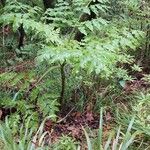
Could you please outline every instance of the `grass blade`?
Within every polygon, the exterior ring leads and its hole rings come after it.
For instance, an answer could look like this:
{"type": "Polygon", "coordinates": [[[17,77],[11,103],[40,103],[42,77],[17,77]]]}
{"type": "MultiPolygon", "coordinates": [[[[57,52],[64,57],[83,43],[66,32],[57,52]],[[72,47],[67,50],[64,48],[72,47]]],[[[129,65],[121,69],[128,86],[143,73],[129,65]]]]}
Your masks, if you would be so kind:
{"type": "Polygon", "coordinates": [[[82,125],[82,128],[85,134],[87,142],[88,148],[88,150],[92,150],[92,145],[88,134],[82,125]]]}

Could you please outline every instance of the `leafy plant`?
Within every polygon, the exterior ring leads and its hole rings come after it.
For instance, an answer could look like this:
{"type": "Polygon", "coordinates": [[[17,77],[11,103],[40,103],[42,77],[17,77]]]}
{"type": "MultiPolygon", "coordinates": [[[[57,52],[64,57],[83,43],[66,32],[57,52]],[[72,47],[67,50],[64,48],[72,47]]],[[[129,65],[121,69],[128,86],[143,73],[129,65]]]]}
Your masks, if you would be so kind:
{"type": "Polygon", "coordinates": [[[100,150],[104,150],[102,149],[106,150],[110,149],[115,150],[127,150],[129,146],[133,143],[134,143],[134,140],[136,136],[140,134],[140,133],[141,132],[137,131],[131,134],[131,132],[132,126],[134,122],[134,117],[130,122],[128,128],[125,134],[121,132],[121,126],[118,127],[120,128],[118,128],[116,136],[115,135],[114,131],[110,132],[109,135],[108,140],[105,142],[103,139],[103,121],[102,114],[102,110],[101,108],[100,121],[99,130],[97,139],[93,140],[95,139],[90,139],[89,135],[88,134],[84,128],[83,129],[84,132],[86,137],[88,148],[88,150],[98,149],[100,150]],[[96,144],[93,144],[94,143],[96,144]]]}
{"type": "Polygon", "coordinates": [[[32,127],[30,127],[30,124],[31,118],[28,118],[27,121],[26,125],[22,124],[21,128],[18,131],[17,129],[17,134],[14,134],[14,132],[13,128],[16,128],[15,124],[12,124],[15,126],[11,127],[9,122],[7,118],[6,117],[5,123],[1,124],[0,127],[0,138],[1,142],[4,142],[4,150],[21,150],[19,149],[26,150],[46,150],[50,149],[61,150],[76,150],[76,142],[71,138],[67,136],[62,136],[55,144],[51,143],[50,132],[46,131],[45,133],[44,130],[44,124],[47,119],[52,118],[55,116],[52,116],[45,118],[44,121],[43,121],[37,131],[32,127]]]}
{"type": "Polygon", "coordinates": [[[51,66],[56,64],[60,65],[61,82],[61,89],[60,94],[59,103],[63,105],[66,87],[66,74],[65,70],[66,66],[70,66],[70,72],[69,77],[73,74],[78,74],[80,70],[84,70],[89,74],[95,74],[101,76],[102,79],[107,80],[105,79],[124,78],[125,81],[130,79],[126,70],[121,66],[125,63],[131,64],[135,61],[131,55],[127,54],[128,50],[134,50],[139,46],[145,36],[143,32],[137,29],[132,29],[127,26],[123,26],[121,19],[120,19],[119,23],[116,23],[115,18],[111,19],[108,17],[111,10],[111,3],[108,1],[90,1],[76,0],[72,2],[68,1],[63,1],[59,0],[56,4],[54,8],[48,8],[44,14],[43,10],[37,6],[32,8],[30,5],[25,4],[15,1],[8,1],[6,5],[3,9],[3,12],[1,16],[0,22],[7,25],[11,25],[15,33],[21,25],[26,33],[32,40],[40,40],[36,62],[40,63],[46,60],[51,66]]]}
{"type": "Polygon", "coordinates": [[[45,88],[42,84],[37,87],[34,85],[39,84],[37,83],[45,77],[43,76],[37,82],[35,79],[36,77],[34,73],[32,72],[25,73],[21,73],[19,74],[11,72],[12,73],[4,73],[0,75],[0,81],[3,89],[2,89],[4,92],[6,87],[8,89],[8,93],[2,92],[4,93],[0,96],[1,100],[0,106],[7,109],[10,109],[10,113],[12,108],[15,112],[16,113],[12,112],[9,117],[9,120],[11,123],[16,122],[16,126],[17,125],[21,122],[25,122],[28,117],[32,116],[32,123],[29,125],[34,125],[36,129],[38,123],[42,121],[40,119],[44,118],[48,115],[55,115],[58,110],[59,105],[57,101],[57,95],[53,93],[53,95],[49,93],[49,94],[44,91],[46,87],[45,85],[45,88]]]}
{"type": "Polygon", "coordinates": [[[1,141],[3,141],[5,145],[4,146],[4,150],[20,150],[18,149],[27,150],[32,150],[36,149],[41,150],[46,150],[46,148],[43,144],[45,143],[45,138],[48,133],[47,132],[43,132],[44,122],[43,120],[43,122],[36,133],[37,134],[34,134],[35,130],[31,130],[33,129],[29,127],[30,121],[31,118],[29,118],[25,126],[23,124],[21,127],[18,131],[17,135],[14,135],[13,128],[17,128],[14,126],[11,128],[7,118],[4,124],[0,125],[0,137],[1,141]]]}
{"type": "MultiPolygon", "coordinates": [[[[121,126],[117,131],[117,135],[112,131],[106,142],[103,139],[103,125],[102,112],[101,110],[99,133],[94,145],[86,130],[83,127],[87,141],[88,149],[127,149],[133,141],[138,132],[132,133],[131,128],[142,131],[144,136],[149,136],[149,93],[143,94],[136,96],[131,95],[130,102],[126,100],[126,92],[122,91],[133,77],[131,72],[144,72],[145,66],[149,66],[150,46],[149,38],[150,36],[149,16],[150,4],[148,0],[111,0],[65,0],[37,1],[33,0],[29,1],[23,0],[0,0],[0,40],[2,44],[0,44],[0,57],[1,61],[0,76],[0,101],[0,107],[2,107],[2,116],[8,115],[8,119],[5,126],[1,126],[2,141],[9,147],[6,148],[22,149],[31,148],[33,144],[27,138],[32,139],[33,132],[27,137],[28,129],[24,132],[22,128],[18,136],[22,137],[17,144],[12,136],[18,133],[17,129],[22,123],[29,128],[34,125],[32,129],[36,128],[43,118],[49,115],[53,115],[55,120],[57,112],[65,107],[69,108],[73,105],[78,106],[82,112],[87,105],[91,104],[91,109],[107,105],[110,108],[118,106],[115,103],[119,98],[126,101],[132,110],[119,110],[116,120],[121,120],[128,128],[126,133],[121,132],[121,126]],[[130,119],[135,115],[134,123],[130,119]],[[7,135],[11,137],[9,142],[7,135]],[[6,114],[3,113],[8,110],[6,114]]],[[[63,136],[53,148],[60,149],[76,149],[76,142],[71,138],[67,136],[63,136]]],[[[42,134],[41,128],[41,141],[35,140],[40,146],[39,149],[45,148],[43,139],[47,133],[42,134]]],[[[143,79],[145,82],[149,81],[149,75],[145,75],[143,79]]]]}
{"type": "Polygon", "coordinates": [[[130,101],[132,98],[132,101],[129,105],[130,109],[128,109],[122,110],[119,106],[118,110],[119,109],[117,117],[119,121],[120,122],[126,125],[129,123],[129,118],[134,115],[135,115],[135,119],[133,127],[134,129],[139,130],[149,137],[150,133],[149,120],[149,93],[145,93],[141,92],[142,93],[137,93],[133,96],[130,97],[130,101]]]}
{"type": "Polygon", "coordinates": [[[71,137],[63,135],[64,136],[60,137],[60,139],[56,142],[52,148],[52,149],[57,150],[76,150],[77,148],[77,144],[76,146],[77,142],[74,141],[71,137]]]}

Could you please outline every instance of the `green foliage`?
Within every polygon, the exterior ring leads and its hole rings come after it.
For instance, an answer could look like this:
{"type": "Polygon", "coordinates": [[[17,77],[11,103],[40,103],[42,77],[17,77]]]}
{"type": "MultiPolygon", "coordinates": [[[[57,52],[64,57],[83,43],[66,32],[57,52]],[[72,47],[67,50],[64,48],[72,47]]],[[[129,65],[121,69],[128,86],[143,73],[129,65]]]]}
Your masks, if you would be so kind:
{"type": "Polygon", "coordinates": [[[76,150],[77,149],[77,145],[75,144],[77,144],[71,137],[67,136],[61,136],[63,137],[59,137],[61,138],[56,142],[52,148],[54,150],[76,150]]]}
{"type": "MultiPolygon", "coordinates": [[[[65,35],[65,40],[57,46],[55,45],[51,45],[47,46],[43,45],[43,50],[39,51],[39,55],[38,60],[41,61],[46,59],[51,63],[59,62],[63,63],[64,61],[72,66],[77,72],[81,69],[86,69],[89,73],[94,72],[101,75],[106,78],[113,76],[117,73],[119,74],[123,69],[117,69],[116,64],[120,62],[123,63],[130,63],[134,61],[131,56],[126,54],[126,50],[131,49],[135,50],[139,45],[140,41],[142,40],[144,36],[143,32],[136,30],[132,30],[126,27],[122,27],[114,22],[110,22],[105,19],[98,13],[101,8],[105,6],[105,5],[96,4],[91,6],[87,5],[82,1],[83,4],[80,4],[80,10],[78,5],[76,5],[76,1],[70,5],[66,2],[61,2],[56,8],[52,9],[48,9],[46,13],[46,19],[52,20],[54,25],[58,28],[70,28],[65,35]],[[77,29],[82,33],[86,35],[85,39],[79,43],[73,39],[77,29]],[[81,20],[83,12],[86,14],[94,13],[98,18],[86,21],[81,20]],[[66,23],[63,26],[63,21],[66,23]],[[58,10],[63,10],[61,12],[58,10]]],[[[125,74],[122,74],[120,78],[126,76],[125,74]]],[[[107,8],[104,12],[106,15],[107,11],[107,8]]],[[[104,1],[102,4],[106,2],[104,1]]]]}
{"type": "Polygon", "coordinates": [[[133,126],[133,128],[138,130],[142,132],[149,137],[150,135],[150,122],[149,124],[150,120],[149,121],[150,117],[149,115],[150,101],[150,96],[149,92],[145,93],[143,92],[139,92],[141,93],[137,93],[129,99],[133,101],[131,101],[129,107],[130,105],[130,109],[121,110],[121,108],[119,108],[118,116],[119,122],[122,122],[124,124],[128,124],[129,120],[130,117],[134,115],[135,117],[135,121],[133,122],[135,122],[133,126]]]}
{"type": "Polygon", "coordinates": [[[9,121],[6,118],[5,123],[4,123],[0,125],[0,141],[5,144],[3,144],[4,146],[4,150],[36,150],[47,150],[51,149],[60,150],[76,150],[76,142],[71,138],[67,136],[63,136],[55,143],[53,144],[50,142],[51,138],[50,140],[49,132],[44,132],[44,124],[47,118],[52,118],[55,116],[51,116],[49,117],[44,119],[37,131],[35,129],[33,126],[31,128],[30,125],[31,117],[27,119],[26,125],[22,124],[22,126],[17,130],[17,134],[14,134],[14,129],[16,128],[15,124],[11,125],[9,121]],[[46,140],[46,139],[49,140],[49,142],[48,144],[46,140]]]}
{"type": "Polygon", "coordinates": [[[99,1],[102,3],[97,4],[93,4],[89,6],[89,4],[93,1],[83,0],[75,0],[71,2],[66,0],[66,1],[59,0],[55,8],[48,8],[43,17],[43,20],[48,20],[53,21],[55,26],[58,27],[63,28],[70,27],[77,28],[82,32],[87,35],[86,30],[90,30],[93,31],[95,27],[99,29],[102,25],[106,25],[107,23],[107,21],[101,18],[95,19],[94,19],[91,21],[85,21],[80,22],[83,18],[83,21],[86,17],[84,18],[85,17],[82,18],[83,13],[87,14],[85,15],[91,15],[89,14],[93,13],[98,16],[102,13],[107,12],[105,11],[109,8],[108,7],[105,3],[109,1],[99,1]]]}
{"type": "Polygon", "coordinates": [[[132,107],[134,108],[133,109],[135,113],[136,114],[138,119],[137,118],[136,123],[145,128],[147,128],[147,130],[149,130],[148,134],[149,132],[150,134],[150,116],[149,112],[150,104],[150,94],[143,95],[145,94],[141,93],[142,94],[137,97],[138,101],[136,105],[132,107]]]}
{"type": "Polygon", "coordinates": [[[50,94],[44,92],[45,88],[42,84],[40,86],[31,88],[34,82],[35,85],[37,81],[35,81],[36,76],[35,76],[34,72],[30,71],[32,72],[16,74],[17,73],[10,72],[12,73],[5,73],[1,74],[0,78],[0,82],[3,88],[2,91],[5,91],[5,88],[7,88],[8,94],[4,94],[0,96],[1,101],[0,106],[5,108],[14,109],[16,110],[16,112],[11,114],[9,118],[10,125],[11,124],[15,122],[17,127],[18,124],[19,126],[20,121],[26,122],[26,119],[31,116],[32,116],[32,123],[29,125],[34,125],[36,129],[41,117],[41,119],[47,116],[51,115],[55,115],[58,110],[59,103],[58,105],[57,98],[59,96],[53,94],[53,95],[49,93],[50,94]]]}
{"type": "Polygon", "coordinates": [[[4,123],[0,125],[0,139],[3,143],[4,141],[4,150],[36,150],[48,150],[48,149],[45,145],[46,141],[45,139],[48,134],[49,136],[49,133],[48,132],[44,132],[44,124],[46,119],[43,121],[37,131],[35,129],[33,126],[31,129],[30,125],[31,117],[27,119],[26,125],[22,124],[22,126],[17,130],[17,134],[14,134],[14,128],[16,128],[15,123],[14,126],[10,126],[10,124],[8,120],[6,118],[5,123],[4,123]],[[36,131],[36,133],[34,132],[36,131]]]}
{"type": "Polygon", "coordinates": [[[3,12],[0,18],[0,23],[6,25],[11,24],[14,31],[17,31],[21,24],[23,24],[23,28],[24,28],[26,32],[34,35],[33,38],[36,34],[36,37],[40,37],[40,39],[44,39],[46,43],[47,42],[59,43],[60,42],[58,33],[60,32],[58,30],[54,30],[54,27],[43,23],[41,22],[39,22],[40,16],[40,15],[42,12],[41,8],[36,6],[37,7],[32,7],[28,5],[20,3],[16,1],[10,1],[12,2],[8,2],[8,3],[4,8],[3,12]]]}
{"type": "MultiPolygon", "coordinates": [[[[119,33],[116,28],[114,28],[114,30],[107,33],[108,37],[101,39],[100,38],[100,37],[93,36],[91,37],[87,37],[80,45],[78,42],[74,41],[66,41],[62,44],[57,47],[55,46],[45,46],[43,47],[43,51],[38,53],[40,56],[38,58],[39,61],[45,60],[45,59],[49,61],[49,63],[61,62],[65,61],[70,64],[74,68],[76,72],[81,69],[85,69],[89,72],[87,73],[95,72],[98,74],[102,74],[102,76],[107,78],[111,77],[113,73],[118,73],[118,77],[119,76],[119,72],[121,72],[120,68],[115,67],[117,63],[121,62],[122,63],[130,63],[134,61],[130,55],[126,55],[122,50],[124,50],[129,47],[134,49],[137,45],[135,44],[139,42],[135,42],[134,43],[135,37],[134,36],[138,37],[143,33],[139,32],[133,31],[133,33],[128,33],[127,29],[121,29],[125,31],[123,33],[119,33]],[[115,29],[116,29],[116,34],[113,33],[115,29]],[[131,37],[128,40],[127,37],[131,37]],[[132,41],[133,40],[134,44],[132,41]]],[[[123,73],[121,77],[122,77],[126,76],[123,73]]]]}
{"type": "Polygon", "coordinates": [[[134,143],[132,147],[131,145],[131,149],[136,149],[137,147],[140,149],[149,149],[150,128],[149,125],[149,107],[150,109],[149,102],[149,94],[148,90],[147,92],[141,91],[143,92],[136,93],[133,95],[127,96],[125,95],[126,98],[125,98],[128,102],[127,106],[123,104],[119,105],[118,103],[117,107],[118,105],[117,111],[116,122],[119,124],[123,124],[121,125],[126,126],[129,124],[131,116],[135,116],[134,124],[133,124],[132,128],[133,130],[141,132],[140,136],[137,136],[136,140],[135,141],[135,145],[134,143]]]}
{"type": "Polygon", "coordinates": [[[11,129],[10,125],[7,119],[6,120],[5,124],[1,125],[0,126],[0,139],[4,142],[5,146],[4,149],[9,150],[7,149],[14,150],[23,149],[23,150],[27,149],[25,150],[32,150],[34,146],[33,145],[31,139],[32,141],[32,136],[33,132],[31,129],[29,132],[29,119],[27,125],[26,127],[25,125],[25,131],[24,129],[23,131],[24,127],[22,126],[19,131],[18,129],[19,134],[18,139],[15,137],[14,132],[13,128],[14,128],[16,127],[14,125],[11,129]]]}
{"type": "MultiPolygon", "coordinates": [[[[6,126],[1,126],[1,137],[8,149],[33,149],[31,140],[33,132],[29,133],[27,137],[28,128],[36,128],[44,117],[51,115],[56,119],[56,114],[59,110],[59,106],[63,108],[65,101],[69,108],[71,104],[82,107],[81,110],[83,110],[85,103],[93,103],[98,108],[102,105],[109,105],[109,108],[117,107],[115,103],[117,98],[113,98],[115,94],[121,98],[121,88],[125,89],[127,82],[133,78],[130,75],[132,71],[137,72],[142,72],[143,62],[145,66],[149,66],[150,46],[149,14],[150,4],[148,0],[139,1],[139,0],[71,0],[54,0],[55,5],[54,8],[44,8],[43,2],[33,0],[29,1],[25,0],[7,0],[4,8],[0,3],[0,40],[3,44],[0,44],[0,58],[1,60],[0,65],[5,68],[0,68],[1,73],[0,76],[0,107],[10,110],[6,126]],[[22,128],[18,145],[12,135],[17,133],[21,123],[23,123],[26,127],[25,131],[26,133],[24,138],[24,132],[22,128]],[[27,69],[17,69],[17,63],[22,64],[30,59],[35,64],[27,69]],[[23,40],[23,46],[18,50],[18,40],[21,36],[20,28],[22,27],[25,33],[23,40]],[[112,92],[108,87],[113,87],[112,92]],[[31,117],[30,122],[26,121],[31,117]],[[116,86],[120,83],[120,87],[116,86]],[[115,92],[119,92],[119,96],[115,92]]],[[[149,108],[149,93],[139,95],[133,98],[136,102],[130,104],[131,111],[120,110],[116,119],[123,121],[123,124],[129,124],[127,132],[123,135],[120,126],[116,134],[112,132],[103,146],[102,115],[101,111],[100,122],[99,135],[96,141],[98,145],[97,149],[127,149],[129,145],[133,142],[137,132],[131,134],[131,127],[141,131],[149,137],[149,116],[148,112],[149,108]],[[136,120],[130,122],[134,114],[136,120]]],[[[64,135],[53,147],[56,149],[76,149],[76,144],[74,140],[64,135]]],[[[89,150],[95,148],[86,130],[83,129],[86,136],[89,150]]],[[[149,75],[146,75],[142,80],[149,81],[149,75]]],[[[42,141],[39,145],[43,144],[42,141]]]]}
{"type": "Polygon", "coordinates": [[[121,127],[120,125],[117,131],[117,134],[115,135],[114,131],[110,132],[108,137],[107,141],[104,141],[103,138],[103,126],[102,109],[101,111],[100,118],[100,122],[98,138],[96,139],[90,139],[90,138],[86,130],[83,128],[86,138],[88,147],[88,150],[98,149],[101,150],[106,150],[110,149],[115,150],[121,149],[119,150],[127,150],[132,143],[133,145],[135,137],[141,133],[138,131],[137,131],[133,133],[131,133],[131,131],[134,121],[134,117],[130,122],[128,128],[125,134],[121,132],[121,127]],[[124,136],[121,136],[122,135],[124,136]]]}
{"type": "MultiPolygon", "coordinates": [[[[30,124],[31,118],[28,118],[27,121],[26,125],[23,124],[17,132],[17,136],[14,132],[14,128],[16,128],[15,124],[12,124],[15,126],[10,126],[10,124],[8,120],[6,118],[5,123],[0,124],[0,139],[4,144],[4,150],[16,150],[20,149],[25,150],[35,150],[33,149],[42,150],[46,150],[50,149],[57,150],[76,150],[78,143],[74,141],[71,137],[65,136],[60,137],[57,142],[53,143],[47,143],[46,139],[49,137],[49,133],[48,132],[44,132],[44,125],[45,121],[49,118],[45,118],[43,122],[41,124],[39,128],[35,134],[35,130],[32,126],[32,129],[29,124],[30,124]]],[[[103,138],[103,124],[102,115],[101,113],[100,119],[99,134],[98,138],[92,139],[89,136],[89,135],[85,129],[83,128],[87,141],[88,150],[105,149],[110,149],[117,150],[119,149],[124,150],[128,149],[129,146],[134,143],[134,138],[142,132],[136,131],[137,132],[131,134],[132,124],[133,126],[134,119],[132,119],[125,134],[121,131],[121,126],[118,127],[116,135],[114,131],[109,131],[108,141],[107,139],[106,142],[103,138]]],[[[51,119],[54,116],[50,116],[51,119]]],[[[79,150],[81,148],[79,147],[78,147],[79,150]]]]}
{"type": "Polygon", "coordinates": [[[143,36],[142,32],[135,30],[130,30],[126,27],[120,27],[116,24],[105,19],[99,14],[101,9],[106,11],[103,12],[107,15],[107,5],[104,4],[108,1],[103,1],[98,4],[94,4],[89,6],[89,3],[81,1],[75,1],[70,4],[66,1],[62,2],[61,0],[54,9],[48,9],[45,16],[48,16],[44,19],[53,21],[50,26],[41,22],[37,22],[38,17],[40,17],[38,12],[40,9],[36,7],[32,8],[27,5],[22,5],[16,1],[8,3],[4,9],[5,14],[1,16],[1,22],[8,24],[12,24],[14,30],[18,29],[23,22],[24,29],[28,32],[32,32],[38,37],[42,38],[46,43],[53,42],[50,44],[43,45],[43,50],[39,52],[40,61],[41,60],[45,59],[49,61],[50,58],[50,63],[60,62],[62,63],[65,61],[73,66],[77,67],[77,71],[84,68],[90,73],[94,71],[98,74],[101,73],[103,77],[111,77],[114,72],[118,72],[116,65],[118,62],[127,63],[131,63],[131,56],[126,54],[126,49],[135,49],[138,47],[141,40],[143,36]],[[73,40],[73,36],[72,35],[76,34],[77,27],[83,34],[88,35],[82,42],[79,43],[73,40]],[[87,14],[94,13],[98,18],[86,21],[79,21],[83,13],[87,14]],[[63,26],[66,28],[70,28],[66,35],[62,35],[59,31],[59,27],[62,30],[59,25],[63,25],[62,20],[67,23],[63,26]],[[56,26],[57,30],[54,29],[56,26]]]}

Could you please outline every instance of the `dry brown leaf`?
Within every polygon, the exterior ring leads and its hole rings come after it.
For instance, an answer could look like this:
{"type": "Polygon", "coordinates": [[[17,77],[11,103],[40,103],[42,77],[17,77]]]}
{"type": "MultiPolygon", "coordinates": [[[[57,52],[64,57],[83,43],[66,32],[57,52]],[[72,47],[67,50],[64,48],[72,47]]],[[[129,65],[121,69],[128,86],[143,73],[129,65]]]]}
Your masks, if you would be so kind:
{"type": "Polygon", "coordinates": [[[87,112],[86,115],[86,120],[89,121],[93,121],[94,120],[93,113],[91,112],[87,112]]]}

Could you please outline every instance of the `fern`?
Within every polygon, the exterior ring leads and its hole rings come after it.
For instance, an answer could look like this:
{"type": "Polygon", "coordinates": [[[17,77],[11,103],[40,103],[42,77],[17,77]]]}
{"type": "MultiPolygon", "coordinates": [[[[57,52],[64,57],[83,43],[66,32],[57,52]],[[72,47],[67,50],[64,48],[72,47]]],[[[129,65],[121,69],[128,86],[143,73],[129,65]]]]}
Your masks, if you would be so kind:
{"type": "Polygon", "coordinates": [[[67,61],[67,63],[71,64],[76,70],[80,70],[80,68],[88,70],[89,73],[93,72],[93,71],[97,73],[97,74],[102,73],[107,77],[111,76],[113,72],[113,70],[116,71],[114,67],[118,62],[125,63],[129,63],[133,62],[133,60],[131,56],[127,55],[125,55],[125,53],[128,48],[135,49],[139,44],[139,42],[142,38],[143,33],[142,32],[134,31],[130,34],[124,27],[124,32],[118,32],[116,28],[116,33],[115,35],[114,33],[115,31],[109,31],[109,33],[105,33],[108,37],[101,39],[99,37],[93,36],[85,38],[81,45],[77,42],[72,40],[73,41],[67,41],[65,42],[61,45],[57,47],[55,46],[43,46],[43,52],[39,52],[39,56],[40,55],[38,60],[41,61],[45,59],[49,61],[51,63],[67,61]]]}
{"type": "MultiPolygon", "coordinates": [[[[87,15],[91,15],[89,14],[94,13],[98,17],[101,12],[102,9],[105,13],[107,11],[104,9],[108,9],[108,6],[100,3],[101,4],[98,4],[88,5],[93,2],[91,1],[85,1],[79,0],[75,0],[71,2],[70,3],[66,1],[59,1],[55,8],[51,9],[47,9],[42,19],[46,21],[46,20],[53,21],[53,23],[56,27],[60,28],[64,27],[63,28],[69,27],[67,28],[75,28],[79,29],[82,33],[87,34],[85,30],[85,28],[89,29],[93,31],[93,28],[95,28],[95,26],[99,28],[100,26],[108,24],[107,23],[107,21],[101,18],[97,18],[92,20],[93,21],[83,21],[85,17],[86,20],[86,13],[87,15]],[[81,16],[84,14],[85,16],[81,16]],[[82,22],[79,21],[83,20],[82,21],[82,22]]],[[[104,4],[104,1],[103,2],[104,4]]],[[[106,4],[106,1],[105,2],[106,4]]]]}
{"type": "Polygon", "coordinates": [[[47,46],[43,45],[43,51],[39,52],[39,61],[47,59],[50,63],[61,62],[66,61],[74,67],[77,67],[78,71],[80,68],[85,69],[90,73],[94,71],[98,74],[101,73],[105,76],[108,77],[112,75],[114,71],[117,72],[115,67],[118,62],[126,63],[130,63],[134,61],[131,56],[125,54],[127,49],[131,49],[135,50],[139,45],[140,41],[142,40],[144,36],[143,32],[137,30],[133,30],[129,31],[129,29],[125,27],[121,27],[120,25],[102,18],[99,13],[102,8],[107,8],[102,12],[106,14],[109,8],[109,3],[106,1],[100,1],[100,4],[87,5],[90,4],[82,1],[78,6],[76,1],[72,2],[70,6],[66,1],[61,2],[53,9],[48,9],[45,14],[47,19],[52,20],[56,27],[60,28],[69,27],[74,29],[78,29],[82,33],[88,37],[80,43],[73,40],[72,32],[76,33],[76,30],[72,30],[64,37],[70,37],[61,44],[57,46],[53,45],[47,46]],[[85,21],[80,20],[83,13],[89,14],[94,13],[96,16],[96,18],[91,20],[85,21]],[[81,8],[79,11],[79,5],[81,8]],[[97,36],[94,35],[97,34],[97,36]]]}
{"type": "Polygon", "coordinates": [[[4,108],[14,109],[15,113],[10,114],[9,120],[11,123],[16,122],[17,125],[19,120],[20,121],[24,122],[28,117],[32,116],[32,124],[34,124],[36,128],[37,126],[40,121],[40,117],[45,117],[51,115],[55,115],[58,110],[59,105],[57,101],[58,95],[47,94],[45,91],[46,86],[44,86],[40,84],[36,87],[31,88],[31,84],[35,82],[35,75],[32,70],[31,72],[21,73],[19,74],[11,72],[12,73],[4,73],[0,75],[1,91],[0,99],[1,101],[0,106],[4,108]],[[7,89],[7,94],[2,94],[6,91],[7,89]]]}
{"type": "MultiPolygon", "coordinates": [[[[132,64],[134,63],[134,58],[130,54],[131,52],[139,47],[143,41],[145,34],[137,28],[131,28],[129,23],[130,19],[121,18],[120,15],[116,20],[116,17],[111,17],[112,10],[110,1],[106,0],[80,0],[66,1],[58,0],[55,7],[47,9],[46,12],[37,6],[35,7],[15,1],[8,1],[7,5],[3,9],[0,19],[0,23],[6,25],[11,25],[15,33],[22,24],[27,35],[30,39],[29,43],[38,43],[36,62],[40,64],[46,60],[51,66],[59,65],[60,67],[62,79],[61,88],[64,93],[65,81],[64,76],[66,76],[65,67],[66,63],[71,68],[70,73],[78,74],[82,70],[89,74],[95,74],[104,79],[122,78],[127,81],[132,78],[128,76],[128,72],[121,66],[125,63],[132,64]],[[78,32],[84,35],[79,42],[75,37],[78,32]]],[[[45,115],[52,114],[58,111],[58,104],[57,100],[64,97],[59,96],[57,91],[57,97],[53,98],[51,94],[47,94],[41,86],[34,91],[30,92],[26,89],[30,87],[30,81],[26,82],[21,82],[25,78],[21,75],[17,75],[14,80],[13,76],[6,81],[10,84],[10,80],[14,81],[13,87],[20,83],[23,83],[23,87],[19,87],[19,90],[15,93],[20,92],[18,99],[16,99],[16,94],[14,97],[16,100],[24,99],[23,95],[29,94],[26,99],[31,98],[30,103],[23,102],[23,104],[29,108],[29,110],[40,108],[41,114],[45,115]],[[33,109],[32,102],[36,104],[33,109]],[[38,93],[41,98],[37,97],[38,93]]],[[[19,111],[25,112],[25,108],[21,107],[19,111]]],[[[60,87],[56,89],[60,92],[60,87]]],[[[31,114],[30,110],[27,114],[31,114]]],[[[47,89],[50,90],[49,86],[47,89]]]]}
{"type": "Polygon", "coordinates": [[[8,24],[12,25],[14,31],[15,31],[19,28],[22,23],[23,25],[23,27],[27,33],[35,32],[34,33],[34,35],[39,36],[47,42],[58,43],[60,42],[59,35],[59,30],[54,30],[54,26],[52,26],[39,22],[38,19],[40,18],[41,10],[39,7],[34,7],[32,8],[31,6],[27,5],[14,1],[12,2],[8,2],[8,3],[4,8],[4,12],[1,16],[0,19],[0,23],[2,24],[8,25],[8,24]]]}

